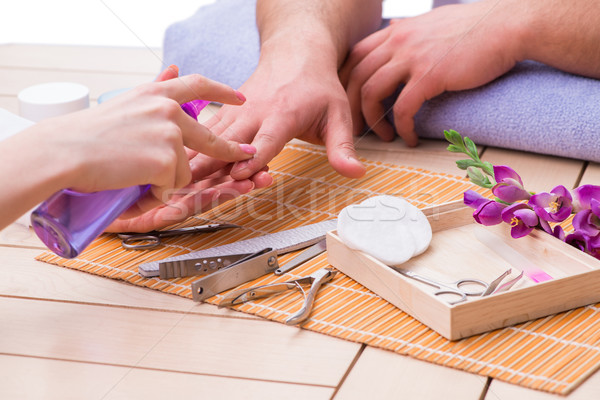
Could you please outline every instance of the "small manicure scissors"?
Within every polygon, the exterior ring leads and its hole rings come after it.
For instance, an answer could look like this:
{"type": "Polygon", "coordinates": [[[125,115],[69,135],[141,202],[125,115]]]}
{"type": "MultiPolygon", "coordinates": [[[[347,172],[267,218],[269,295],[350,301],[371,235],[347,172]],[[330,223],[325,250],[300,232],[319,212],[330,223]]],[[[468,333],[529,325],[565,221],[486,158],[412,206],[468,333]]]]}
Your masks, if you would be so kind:
{"type": "Polygon", "coordinates": [[[158,246],[162,243],[161,238],[175,236],[194,233],[203,233],[214,232],[222,229],[233,228],[239,228],[239,225],[231,224],[209,224],[206,225],[187,227],[169,230],[157,231],[152,231],[144,233],[121,233],[117,235],[122,241],[122,246],[127,249],[141,250],[153,248],[158,246]]]}
{"type": "Polygon", "coordinates": [[[466,300],[468,296],[481,296],[486,291],[490,284],[478,279],[465,278],[451,283],[441,283],[413,272],[411,271],[405,271],[398,268],[394,268],[395,270],[404,275],[416,280],[439,289],[433,294],[437,296],[448,294],[460,297],[455,300],[446,300],[452,305],[466,300]],[[466,289],[466,286],[475,285],[481,287],[481,290],[473,291],[466,289]]]}

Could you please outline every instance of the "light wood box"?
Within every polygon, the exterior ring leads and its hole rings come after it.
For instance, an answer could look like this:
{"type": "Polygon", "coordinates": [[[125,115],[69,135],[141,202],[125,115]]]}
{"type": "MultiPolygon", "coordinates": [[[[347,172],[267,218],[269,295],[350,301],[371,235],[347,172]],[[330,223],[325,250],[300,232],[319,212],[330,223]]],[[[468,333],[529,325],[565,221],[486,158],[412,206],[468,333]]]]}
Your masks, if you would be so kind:
{"type": "Polygon", "coordinates": [[[517,276],[520,270],[518,265],[510,265],[476,238],[477,229],[487,229],[496,236],[498,241],[504,241],[555,279],[537,284],[525,276],[511,290],[485,297],[473,296],[464,302],[450,305],[447,298],[434,295],[435,288],[405,276],[363,252],[347,248],[333,230],[327,234],[328,262],[337,269],[450,340],[455,340],[593,303],[600,302],[600,261],[543,232],[536,231],[524,238],[516,239],[511,238],[508,224],[484,227],[476,223],[472,216],[473,210],[457,202],[422,210],[432,226],[433,236],[430,247],[422,254],[399,266],[440,282],[454,282],[462,278],[477,278],[489,283],[511,267],[513,271],[503,282],[517,276]]]}

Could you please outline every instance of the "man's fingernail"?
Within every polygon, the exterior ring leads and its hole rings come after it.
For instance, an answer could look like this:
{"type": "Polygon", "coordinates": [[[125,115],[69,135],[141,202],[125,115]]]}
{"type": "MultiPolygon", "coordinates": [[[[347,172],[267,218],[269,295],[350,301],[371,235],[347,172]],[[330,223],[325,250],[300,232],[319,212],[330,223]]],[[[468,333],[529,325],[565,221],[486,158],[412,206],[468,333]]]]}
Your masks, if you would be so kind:
{"type": "Polygon", "coordinates": [[[173,65],[171,65],[167,68],[174,71],[178,74],[179,73],[179,69],[177,65],[171,64],[173,65]]]}
{"type": "Polygon", "coordinates": [[[245,153],[251,155],[253,155],[257,153],[257,149],[253,146],[249,144],[248,144],[243,143],[239,144],[240,149],[245,153]]]}
{"type": "Polygon", "coordinates": [[[245,169],[249,167],[248,166],[249,163],[246,159],[245,161],[241,161],[236,163],[235,168],[234,166],[235,171],[240,171],[245,169]]]}
{"type": "Polygon", "coordinates": [[[209,188],[202,191],[202,194],[204,198],[208,198],[212,202],[216,201],[219,197],[220,195],[220,191],[214,188],[209,188]]]}
{"type": "Polygon", "coordinates": [[[352,155],[348,156],[348,160],[356,164],[361,165],[362,165],[362,163],[359,159],[354,156],[350,156],[352,155]]]}
{"type": "Polygon", "coordinates": [[[246,97],[240,92],[236,90],[235,93],[237,98],[242,101],[244,102],[246,101],[246,97]]]}

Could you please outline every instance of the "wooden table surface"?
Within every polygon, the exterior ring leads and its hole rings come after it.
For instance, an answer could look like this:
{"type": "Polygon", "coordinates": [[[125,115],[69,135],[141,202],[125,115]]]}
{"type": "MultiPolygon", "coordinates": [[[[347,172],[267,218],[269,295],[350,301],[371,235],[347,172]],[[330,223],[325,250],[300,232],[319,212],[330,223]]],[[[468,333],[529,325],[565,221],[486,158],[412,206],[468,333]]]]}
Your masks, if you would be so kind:
{"type": "MultiPolygon", "coordinates": [[[[0,232],[0,399],[154,399],[195,397],[217,399],[245,398],[334,399],[475,399],[502,400],[563,398],[429,363],[377,349],[205,304],[196,304],[187,299],[35,261],[43,246],[28,228],[16,223],[0,232]]],[[[105,91],[133,86],[153,79],[161,67],[160,49],[24,45],[0,44],[0,107],[18,114],[17,92],[30,85],[52,81],[71,81],[90,87],[92,103],[105,91]]],[[[600,183],[600,168],[597,164],[493,148],[484,150],[484,160],[513,166],[519,172],[530,190],[548,190],[559,184],[574,187],[582,183],[600,183]]],[[[370,138],[359,141],[360,155],[370,159],[452,173],[457,173],[454,161],[457,156],[447,152],[442,141],[424,141],[417,149],[408,149],[399,141],[385,143],[370,138]]],[[[598,398],[600,391],[600,373],[596,373],[566,398],[570,400],[598,398]]]]}

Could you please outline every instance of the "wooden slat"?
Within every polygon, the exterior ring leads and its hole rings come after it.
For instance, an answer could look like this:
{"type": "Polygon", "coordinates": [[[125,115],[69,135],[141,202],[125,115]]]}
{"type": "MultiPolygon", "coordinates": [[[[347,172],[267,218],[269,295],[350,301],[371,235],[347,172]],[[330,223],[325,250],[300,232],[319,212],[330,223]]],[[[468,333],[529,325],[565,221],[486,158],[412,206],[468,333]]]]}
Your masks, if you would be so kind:
{"type": "Polygon", "coordinates": [[[257,317],[227,309],[220,309],[213,305],[194,302],[190,299],[163,293],[155,290],[134,286],[129,284],[66,268],[59,267],[41,262],[34,259],[41,251],[35,250],[4,247],[0,247],[0,268],[3,278],[0,282],[0,295],[74,302],[168,311],[187,312],[196,314],[217,315],[238,318],[260,319],[257,317]]]}
{"type": "Polygon", "coordinates": [[[108,365],[5,355],[0,355],[0,398],[25,400],[100,399],[110,400],[127,399],[163,400],[175,397],[180,398],[230,399],[241,398],[281,399],[284,393],[286,399],[330,399],[333,388],[255,380],[239,379],[224,377],[121,367],[108,365]]]}
{"type": "Polygon", "coordinates": [[[0,46],[0,66],[7,68],[22,69],[30,69],[72,72],[88,72],[134,74],[157,74],[162,64],[162,50],[155,48],[126,48],[78,46],[22,44],[5,44],[0,46]]]}
{"type": "Polygon", "coordinates": [[[354,358],[360,345],[281,324],[254,320],[225,318],[166,312],[84,305],[47,301],[4,298],[0,304],[0,319],[7,328],[0,337],[0,353],[110,364],[254,379],[335,387],[354,358]]]}
{"type": "Polygon", "coordinates": [[[506,165],[514,169],[522,178],[526,189],[535,192],[549,191],[558,185],[563,185],[570,189],[574,185],[584,164],[583,161],[569,159],[501,149],[495,148],[488,148],[483,154],[482,160],[490,162],[495,165],[506,165]]]}
{"type": "MultiPolygon", "coordinates": [[[[444,141],[438,140],[422,139],[417,147],[413,148],[408,147],[399,139],[389,142],[384,142],[372,135],[362,137],[358,137],[354,139],[356,149],[359,156],[369,160],[424,169],[434,172],[441,172],[461,176],[465,174],[456,167],[455,161],[461,158],[458,154],[451,153],[446,150],[448,143],[444,141]]],[[[300,143],[307,146],[307,143],[293,138],[292,143],[300,143]]],[[[321,149],[325,147],[313,145],[321,149]]]]}
{"type": "Polygon", "coordinates": [[[454,399],[466,400],[471,399],[475,400],[479,398],[485,386],[487,378],[454,369],[439,366],[407,357],[398,355],[388,351],[367,347],[346,379],[336,398],[345,399],[454,399]]]}
{"type": "Polygon", "coordinates": [[[419,145],[415,148],[408,147],[398,138],[392,142],[384,142],[371,135],[355,140],[355,144],[358,150],[358,154],[362,157],[383,162],[408,166],[426,169],[433,172],[442,172],[462,176],[463,172],[456,167],[455,161],[459,159],[459,155],[451,153],[446,150],[448,143],[441,140],[435,140],[421,139],[419,145]]]}
{"type": "Polygon", "coordinates": [[[35,248],[41,250],[46,248],[36,235],[34,231],[30,228],[21,223],[14,223],[1,230],[0,231],[0,245],[15,247],[35,248]]]}
{"type": "Polygon", "coordinates": [[[556,395],[545,392],[526,389],[520,386],[506,383],[499,380],[493,380],[486,395],[485,400],[509,399],[514,400],[558,400],[562,399],[575,400],[585,400],[598,399],[600,392],[600,374],[596,372],[571,393],[567,396],[556,395]]]}
{"type": "Polygon", "coordinates": [[[587,184],[600,185],[600,164],[596,163],[589,163],[582,177],[580,184],[581,185],[587,184]]]}

